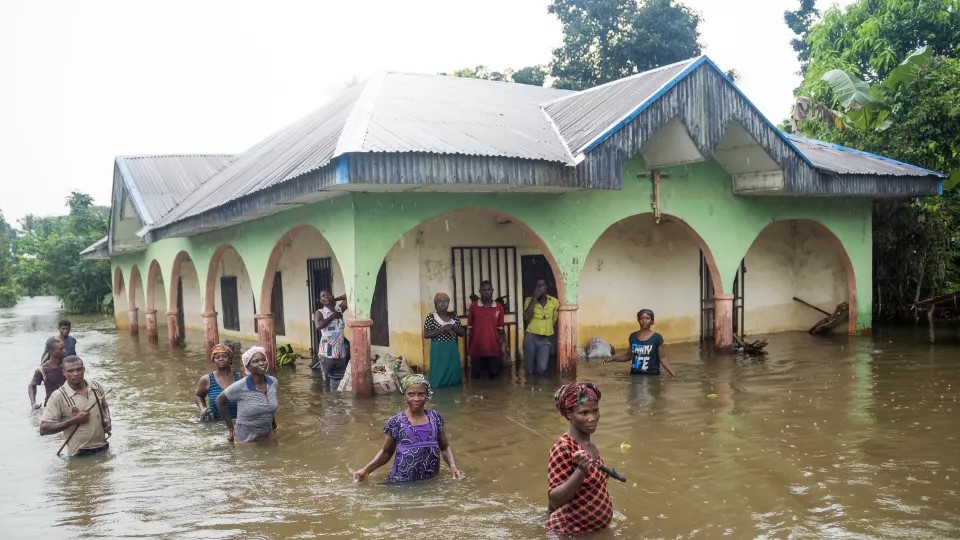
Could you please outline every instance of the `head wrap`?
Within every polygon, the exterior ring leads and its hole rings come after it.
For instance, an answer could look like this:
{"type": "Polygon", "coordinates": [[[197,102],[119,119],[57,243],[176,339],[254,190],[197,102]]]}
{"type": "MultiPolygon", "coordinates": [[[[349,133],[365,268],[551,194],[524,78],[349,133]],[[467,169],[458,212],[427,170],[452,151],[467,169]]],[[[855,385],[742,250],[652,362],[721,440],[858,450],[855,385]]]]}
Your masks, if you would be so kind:
{"type": "Polygon", "coordinates": [[[646,314],[650,316],[651,322],[655,322],[655,318],[654,313],[652,310],[644,308],[644,309],[639,310],[637,313],[637,319],[639,320],[640,316],[644,314],[646,314]]]}
{"type": "Polygon", "coordinates": [[[266,349],[260,346],[254,346],[245,351],[242,355],[242,363],[246,374],[250,376],[250,372],[248,366],[256,354],[263,354],[266,358],[266,349]]]}
{"type": "Polygon", "coordinates": [[[210,358],[212,361],[214,356],[220,353],[226,353],[232,360],[233,356],[233,350],[229,347],[225,345],[221,344],[216,344],[212,349],[210,354],[210,358]]]}
{"type": "Polygon", "coordinates": [[[442,292],[439,292],[435,294],[434,299],[434,304],[442,300],[446,300],[448,303],[450,300],[450,298],[447,294],[442,292]]]}
{"type": "Polygon", "coordinates": [[[601,397],[601,392],[592,382],[574,382],[562,386],[555,392],[554,397],[555,405],[560,414],[566,417],[575,406],[581,404],[591,401],[599,402],[601,397]]]}
{"type": "Polygon", "coordinates": [[[426,389],[427,395],[427,400],[431,399],[433,393],[429,381],[421,374],[413,374],[403,378],[400,383],[402,392],[405,393],[411,386],[418,385],[422,385],[426,389]]]}

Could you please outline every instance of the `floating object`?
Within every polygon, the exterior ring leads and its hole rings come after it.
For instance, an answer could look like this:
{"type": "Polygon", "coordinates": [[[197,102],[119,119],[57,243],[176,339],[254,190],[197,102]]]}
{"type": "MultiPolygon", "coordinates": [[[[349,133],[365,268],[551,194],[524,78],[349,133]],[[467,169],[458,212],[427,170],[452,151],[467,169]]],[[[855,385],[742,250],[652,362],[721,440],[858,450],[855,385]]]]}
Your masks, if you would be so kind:
{"type": "Polygon", "coordinates": [[[714,393],[710,394],[709,394],[706,396],[710,399],[716,399],[718,398],[718,394],[714,393]]]}
{"type": "Polygon", "coordinates": [[[793,300],[812,308],[827,316],[827,317],[821,320],[807,331],[811,334],[821,334],[826,333],[848,319],[849,311],[849,303],[843,302],[837,305],[833,313],[828,312],[820,308],[797,297],[793,297],[793,300]]]}
{"type": "Polygon", "coordinates": [[[620,443],[620,447],[621,451],[625,452],[631,448],[632,447],[629,443],[625,442],[620,443]]]}
{"type": "Polygon", "coordinates": [[[749,356],[762,356],[768,354],[764,349],[770,342],[766,339],[762,339],[751,342],[745,342],[734,336],[733,348],[735,352],[748,355],[749,356]]]}

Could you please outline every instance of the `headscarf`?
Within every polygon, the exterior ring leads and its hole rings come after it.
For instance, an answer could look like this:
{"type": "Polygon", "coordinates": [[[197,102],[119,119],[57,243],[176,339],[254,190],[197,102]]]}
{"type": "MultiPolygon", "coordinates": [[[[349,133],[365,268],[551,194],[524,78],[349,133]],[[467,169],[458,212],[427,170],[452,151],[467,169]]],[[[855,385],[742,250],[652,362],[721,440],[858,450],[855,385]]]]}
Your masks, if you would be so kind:
{"type": "Polygon", "coordinates": [[[446,300],[449,304],[450,298],[448,294],[441,292],[439,292],[435,294],[434,299],[434,306],[438,302],[442,300],[446,300]]]}
{"type": "Polygon", "coordinates": [[[639,310],[637,314],[637,318],[639,321],[640,316],[644,314],[646,314],[650,316],[651,322],[655,322],[655,316],[653,311],[649,309],[644,308],[644,309],[639,310]]]}
{"type": "Polygon", "coordinates": [[[211,351],[210,356],[211,361],[213,360],[214,356],[220,353],[225,353],[232,359],[234,354],[233,350],[229,347],[222,344],[218,344],[213,347],[211,351]]]}
{"type": "Polygon", "coordinates": [[[554,397],[555,405],[560,414],[566,418],[574,406],[591,401],[599,402],[601,397],[601,392],[592,382],[573,382],[562,386],[555,392],[554,397]]]}
{"type": "Polygon", "coordinates": [[[428,380],[421,374],[414,374],[405,377],[400,381],[401,390],[404,394],[411,386],[418,385],[422,385],[426,390],[427,396],[427,400],[430,400],[433,394],[431,386],[428,380]]]}
{"type": "Polygon", "coordinates": [[[242,355],[242,362],[246,375],[250,375],[251,373],[248,368],[248,366],[256,354],[262,354],[266,358],[266,348],[259,346],[254,346],[245,351],[242,355]]]}

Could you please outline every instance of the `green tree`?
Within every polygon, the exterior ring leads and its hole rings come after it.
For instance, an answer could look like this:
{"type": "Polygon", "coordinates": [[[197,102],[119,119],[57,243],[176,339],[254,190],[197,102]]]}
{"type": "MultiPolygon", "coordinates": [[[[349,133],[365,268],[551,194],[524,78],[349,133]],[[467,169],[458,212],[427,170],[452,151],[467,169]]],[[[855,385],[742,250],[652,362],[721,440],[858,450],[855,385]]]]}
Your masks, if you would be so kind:
{"type": "Polygon", "coordinates": [[[564,36],[562,45],[553,51],[553,60],[550,67],[555,87],[580,90],[654,68],[697,56],[701,51],[698,26],[701,17],[687,7],[669,0],[645,0],[638,4],[636,0],[553,0],[547,9],[561,21],[564,36]]]}
{"type": "Polygon", "coordinates": [[[806,37],[820,12],[815,8],[815,0],[799,0],[799,6],[797,10],[784,12],[784,20],[786,24],[797,37],[791,40],[791,46],[797,54],[801,64],[801,75],[806,73],[810,55],[810,45],[806,42],[806,37]]]}
{"type": "Polygon", "coordinates": [[[544,86],[547,73],[543,66],[537,65],[522,68],[512,73],[512,82],[520,84],[524,84],[536,86],[544,86]]]}
{"type": "Polygon", "coordinates": [[[0,307],[11,307],[15,305],[19,298],[19,293],[18,288],[14,282],[13,277],[15,266],[15,261],[13,253],[13,244],[15,237],[15,232],[11,226],[5,220],[1,211],[0,213],[0,307]]]}
{"type": "MultiPolygon", "coordinates": [[[[483,65],[479,65],[472,68],[466,68],[455,70],[449,75],[456,77],[480,79],[490,80],[502,82],[509,82],[539,86],[543,86],[546,76],[546,70],[541,66],[537,65],[525,67],[515,71],[511,69],[507,69],[504,71],[494,71],[483,65]]],[[[442,75],[448,75],[447,73],[439,73],[442,75]]]]}

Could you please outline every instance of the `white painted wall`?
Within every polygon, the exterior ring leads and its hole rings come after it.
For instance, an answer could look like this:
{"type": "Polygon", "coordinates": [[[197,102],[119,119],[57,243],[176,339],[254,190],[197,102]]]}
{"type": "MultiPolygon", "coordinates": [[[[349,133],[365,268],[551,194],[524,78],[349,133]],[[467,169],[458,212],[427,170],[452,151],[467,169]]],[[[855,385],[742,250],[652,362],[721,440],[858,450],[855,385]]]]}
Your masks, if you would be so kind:
{"type": "Polygon", "coordinates": [[[840,256],[822,231],[814,225],[806,222],[785,221],[771,224],[759,236],[746,254],[745,329],[750,334],[795,330],[807,330],[825,316],[820,313],[791,299],[795,296],[832,313],[838,303],[848,300],[846,274],[840,256]]]}
{"type": "Polygon", "coordinates": [[[286,334],[277,336],[278,344],[290,344],[305,353],[311,346],[312,316],[309,309],[309,300],[306,264],[306,259],[332,257],[332,267],[334,295],[344,294],[345,290],[342,272],[329,244],[319,232],[310,229],[299,232],[288,246],[284,248],[277,268],[281,275],[284,300],[285,328],[286,334]]]}
{"type": "Polygon", "coordinates": [[[581,278],[579,298],[577,345],[584,348],[593,336],[607,340],[620,352],[627,346],[629,334],[637,329],[636,312],[642,308],[652,309],[656,316],[654,329],[662,334],[668,342],[696,341],[700,335],[699,247],[691,236],[677,225],[666,221],[656,225],[652,215],[646,214],[621,220],[605,232],[589,252],[581,278]]]}
{"type": "MultiPolygon", "coordinates": [[[[218,326],[222,336],[252,339],[257,339],[254,324],[254,292],[251,286],[250,279],[243,262],[235,250],[229,249],[223,255],[215,277],[215,309],[218,313],[218,326]],[[240,329],[237,331],[225,329],[223,325],[224,321],[220,277],[237,276],[238,301],[240,329]]],[[[259,286],[255,294],[259,294],[259,286]]]]}
{"type": "Polygon", "coordinates": [[[117,329],[125,329],[129,328],[128,311],[129,307],[128,298],[128,291],[127,291],[124,278],[122,276],[119,280],[119,286],[113,291],[114,309],[114,313],[117,329]]]}
{"type": "MultiPolygon", "coordinates": [[[[422,339],[423,320],[434,308],[433,299],[436,292],[444,292],[453,297],[451,258],[451,248],[478,246],[516,246],[517,284],[515,294],[520,295],[519,286],[521,278],[520,256],[542,254],[535,237],[507,218],[476,211],[461,211],[428,221],[406,233],[387,255],[387,268],[390,344],[387,348],[373,348],[378,355],[388,350],[391,354],[404,356],[412,363],[423,365],[429,356],[429,342],[422,339]]],[[[474,291],[478,286],[481,278],[477,275],[474,291]]],[[[495,290],[493,295],[498,296],[504,292],[495,290]]]]}
{"type": "Polygon", "coordinates": [[[184,324],[187,329],[199,331],[203,331],[203,305],[201,301],[201,292],[198,275],[195,267],[192,261],[184,261],[181,265],[180,275],[182,280],[184,316],[184,324]]]}
{"type": "Polygon", "coordinates": [[[160,275],[157,275],[154,280],[153,293],[153,305],[156,312],[156,318],[158,327],[166,327],[167,325],[166,313],[167,309],[167,290],[164,281],[160,275]]]}
{"type": "Polygon", "coordinates": [[[142,272],[138,279],[131,279],[131,283],[130,286],[134,288],[135,305],[138,309],[137,315],[138,319],[138,327],[146,327],[145,315],[146,311],[145,292],[146,277],[142,272]]]}

